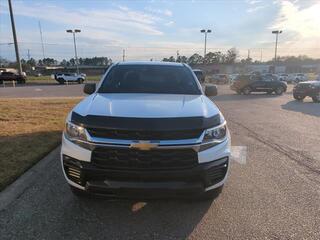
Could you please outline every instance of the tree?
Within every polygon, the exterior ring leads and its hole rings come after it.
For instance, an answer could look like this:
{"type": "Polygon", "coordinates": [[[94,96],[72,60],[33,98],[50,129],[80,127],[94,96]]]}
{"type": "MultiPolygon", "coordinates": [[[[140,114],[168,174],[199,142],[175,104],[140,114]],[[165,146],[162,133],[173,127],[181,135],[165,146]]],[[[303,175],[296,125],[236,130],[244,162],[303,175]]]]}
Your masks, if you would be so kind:
{"type": "Polygon", "coordinates": [[[224,54],[223,54],[219,51],[217,52],[211,52],[207,53],[204,59],[204,63],[208,63],[206,64],[212,63],[219,64],[217,63],[222,63],[224,58],[224,54]]]}
{"type": "Polygon", "coordinates": [[[161,61],[168,62],[175,62],[175,58],[172,56],[168,57],[170,58],[163,58],[163,60],[161,61]]]}
{"type": "Polygon", "coordinates": [[[192,65],[201,64],[203,63],[203,57],[200,55],[196,53],[194,54],[193,55],[189,57],[188,62],[188,64],[192,65]]]}
{"type": "Polygon", "coordinates": [[[70,64],[67,60],[63,59],[60,64],[61,65],[65,67],[70,65],[68,64],[70,64]]]}
{"type": "Polygon", "coordinates": [[[27,64],[31,66],[31,67],[35,67],[36,65],[36,60],[32,58],[30,58],[27,62],[27,64]]]}
{"type": "Polygon", "coordinates": [[[228,50],[226,55],[225,58],[224,63],[231,64],[235,63],[236,60],[239,54],[238,53],[237,49],[236,48],[232,48],[228,50]]]}
{"type": "Polygon", "coordinates": [[[178,56],[178,57],[176,61],[182,63],[187,63],[188,59],[186,56],[178,56]]]}

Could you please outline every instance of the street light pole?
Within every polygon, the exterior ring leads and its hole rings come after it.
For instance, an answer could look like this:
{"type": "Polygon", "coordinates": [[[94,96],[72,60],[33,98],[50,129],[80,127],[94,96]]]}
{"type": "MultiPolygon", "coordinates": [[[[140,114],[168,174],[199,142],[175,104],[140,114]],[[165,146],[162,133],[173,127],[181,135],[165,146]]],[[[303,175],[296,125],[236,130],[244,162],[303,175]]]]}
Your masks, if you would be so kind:
{"type": "Polygon", "coordinates": [[[76,33],[80,33],[82,31],[78,29],[74,29],[76,30],[66,30],[67,33],[72,33],[73,35],[74,49],[75,53],[75,57],[77,72],[78,75],[79,73],[78,58],[77,52],[76,41],[75,35],[76,33]]]}
{"type": "Polygon", "coordinates": [[[202,33],[204,33],[205,37],[204,50],[204,58],[206,56],[206,52],[207,38],[207,34],[212,32],[211,31],[210,29],[207,30],[203,29],[199,31],[202,33]]]}
{"type": "Polygon", "coordinates": [[[15,26],[13,12],[12,7],[11,0],[8,0],[9,9],[10,13],[11,23],[13,36],[14,44],[15,48],[16,60],[18,67],[18,71],[21,76],[22,74],[22,68],[20,59],[19,54],[18,44],[17,39],[15,26]]]}
{"type": "Polygon", "coordinates": [[[282,30],[276,30],[271,32],[273,33],[271,34],[276,34],[275,50],[274,65],[274,72],[275,74],[275,70],[277,59],[277,55],[278,41],[278,35],[282,33],[282,30]]]}

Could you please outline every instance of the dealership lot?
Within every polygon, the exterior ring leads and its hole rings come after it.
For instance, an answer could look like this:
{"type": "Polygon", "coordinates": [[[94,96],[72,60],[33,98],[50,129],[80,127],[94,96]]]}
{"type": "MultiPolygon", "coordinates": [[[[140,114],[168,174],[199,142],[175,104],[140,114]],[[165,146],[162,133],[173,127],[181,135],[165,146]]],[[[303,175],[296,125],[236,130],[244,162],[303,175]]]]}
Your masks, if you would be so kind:
{"type": "MultiPolygon", "coordinates": [[[[320,154],[319,145],[320,133],[319,128],[320,104],[312,103],[309,98],[302,102],[293,101],[291,90],[281,96],[257,94],[247,96],[236,95],[225,86],[219,86],[219,95],[213,99],[224,114],[231,132],[234,146],[246,146],[248,151],[245,165],[233,162],[229,180],[219,198],[212,202],[198,202],[174,200],[141,201],[133,200],[79,199],[73,196],[63,178],[59,161],[58,150],[47,166],[45,172],[35,172],[36,178],[22,194],[6,208],[0,211],[0,239],[12,239],[16,238],[31,239],[153,239],[219,239],[223,238],[248,239],[320,239],[320,154]]],[[[0,89],[0,97],[45,97],[82,96],[82,85],[56,86],[34,86],[0,89]]]]}

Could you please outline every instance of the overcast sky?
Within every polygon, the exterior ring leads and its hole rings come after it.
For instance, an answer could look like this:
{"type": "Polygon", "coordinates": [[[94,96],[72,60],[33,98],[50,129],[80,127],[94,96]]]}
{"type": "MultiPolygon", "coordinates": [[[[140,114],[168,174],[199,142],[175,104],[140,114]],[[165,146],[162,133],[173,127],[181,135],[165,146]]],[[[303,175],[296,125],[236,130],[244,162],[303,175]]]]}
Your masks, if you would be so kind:
{"type": "MultiPolygon", "coordinates": [[[[278,29],[284,30],[279,39],[279,56],[304,54],[314,57],[320,57],[320,1],[306,0],[285,1],[275,0],[226,0],[222,1],[180,0],[113,1],[93,0],[89,1],[79,0],[60,1],[56,0],[30,0],[22,1],[12,0],[20,49],[21,56],[27,59],[27,52],[29,48],[31,57],[42,58],[41,42],[38,23],[41,22],[45,48],[45,56],[55,58],[59,60],[72,58],[74,53],[73,48],[72,35],[65,32],[66,29],[80,28],[82,32],[77,37],[79,57],[106,56],[116,61],[122,59],[122,49],[126,50],[127,60],[148,60],[152,58],[158,60],[171,55],[175,56],[177,50],[183,55],[189,56],[195,52],[203,54],[204,36],[200,32],[201,28],[211,29],[212,33],[208,35],[208,51],[224,51],[235,46],[239,51],[241,57],[246,57],[249,49],[252,59],[260,60],[262,52],[262,60],[268,60],[273,56],[275,36],[271,34],[271,30],[278,29]]],[[[12,35],[7,0],[0,0],[0,56],[14,60],[14,46],[6,44],[12,42],[12,35]]]]}

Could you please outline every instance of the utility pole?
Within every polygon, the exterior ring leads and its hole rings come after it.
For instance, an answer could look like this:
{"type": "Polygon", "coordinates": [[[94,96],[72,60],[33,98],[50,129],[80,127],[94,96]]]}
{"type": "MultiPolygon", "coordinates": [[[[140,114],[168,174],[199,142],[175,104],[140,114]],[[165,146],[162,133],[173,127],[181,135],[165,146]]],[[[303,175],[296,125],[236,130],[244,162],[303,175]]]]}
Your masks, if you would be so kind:
{"type": "Polygon", "coordinates": [[[122,57],[123,63],[125,60],[125,49],[123,49],[123,53],[122,57]]]}
{"type": "Polygon", "coordinates": [[[43,59],[45,58],[45,53],[43,39],[42,30],[40,20],[38,23],[40,34],[42,47],[42,51],[43,59]]]}
{"type": "Polygon", "coordinates": [[[250,57],[250,49],[248,49],[248,54],[247,58],[249,61],[250,57]]]}
{"type": "Polygon", "coordinates": [[[205,37],[204,48],[204,58],[206,56],[206,52],[207,38],[207,34],[213,32],[209,29],[207,30],[203,29],[199,31],[202,33],[204,33],[205,37]]]}
{"type": "Polygon", "coordinates": [[[30,60],[30,49],[28,49],[27,52],[27,59],[30,60]]]}
{"type": "Polygon", "coordinates": [[[262,50],[261,48],[260,57],[260,61],[262,64],[262,50]]]}
{"type": "Polygon", "coordinates": [[[275,30],[277,31],[272,31],[272,34],[276,34],[275,50],[274,65],[274,74],[276,69],[277,55],[278,40],[278,35],[282,33],[282,30],[275,30]]]}
{"type": "Polygon", "coordinates": [[[11,0],[8,0],[9,9],[10,13],[11,23],[13,36],[14,44],[15,48],[16,60],[18,67],[18,71],[21,76],[22,74],[22,68],[20,59],[19,54],[18,44],[17,39],[15,26],[13,12],[12,7],[11,0]]]}
{"type": "Polygon", "coordinates": [[[78,58],[77,51],[76,42],[75,35],[76,33],[80,33],[82,31],[78,29],[73,29],[75,30],[66,30],[67,33],[72,33],[73,35],[74,48],[75,54],[75,60],[77,72],[78,75],[79,73],[78,58]]]}

